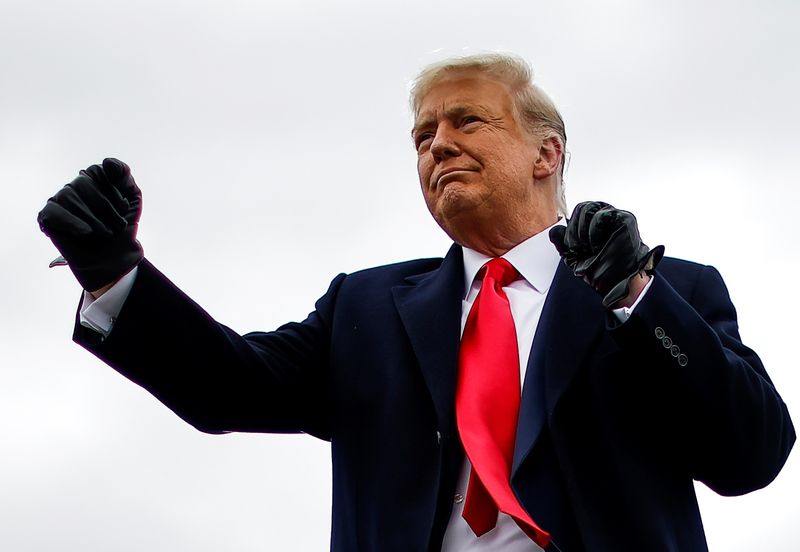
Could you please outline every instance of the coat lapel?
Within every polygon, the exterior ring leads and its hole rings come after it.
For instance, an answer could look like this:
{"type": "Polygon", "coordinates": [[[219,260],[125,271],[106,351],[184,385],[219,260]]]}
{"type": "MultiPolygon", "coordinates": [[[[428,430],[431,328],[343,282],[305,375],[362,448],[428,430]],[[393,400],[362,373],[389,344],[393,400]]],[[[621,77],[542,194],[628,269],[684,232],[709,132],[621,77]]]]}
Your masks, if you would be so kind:
{"type": "Polygon", "coordinates": [[[460,246],[453,244],[438,270],[408,278],[409,285],[397,286],[392,289],[395,304],[411,343],[436,410],[440,431],[447,433],[454,425],[454,408],[462,302],[464,292],[463,257],[460,246]]]}
{"type": "Polygon", "coordinates": [[[564,263],[559,263],[553,282],[547,296],[537,327],[527,368],[523,389],[512,468],[512,478],[529,453],[560,399],[576,375],[581,363],[598,341],[604,328],[604,316],[599,295],[573,274],[564,263]]]}

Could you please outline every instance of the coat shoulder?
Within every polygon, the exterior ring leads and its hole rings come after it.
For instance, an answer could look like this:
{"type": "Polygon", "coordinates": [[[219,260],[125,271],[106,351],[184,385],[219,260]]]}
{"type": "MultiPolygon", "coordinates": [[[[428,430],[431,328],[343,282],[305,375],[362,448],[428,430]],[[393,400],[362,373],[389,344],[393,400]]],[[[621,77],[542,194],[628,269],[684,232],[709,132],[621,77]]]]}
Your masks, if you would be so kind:
{"type": "Polygon", "coordinates": [[[692,261],[671,257],[664,257],[658,266],[658,270],[667,273],[672,273],[685,272],[695,274],[705,269],[707,265],[692,261]]]}
{"type": "Polygon", "coordinates": [[[440,257],[433,257],[410,260],[358,270],[347,275],[347,282],[351,285],[366,286],[372,286],[376,285],[381,287],[405,284],[410,279],[421,277],[438,269],[444,260],[440,257]]]}
{"type": "Polygon", "coordinates": [[[656,269],[656,273],[664,277],[675,290],[684,297],[689,297],[704,275],[709,271],[718,276],[718,272],[713,267],[692,261],[670,257],[664,257],[656,269]]]}

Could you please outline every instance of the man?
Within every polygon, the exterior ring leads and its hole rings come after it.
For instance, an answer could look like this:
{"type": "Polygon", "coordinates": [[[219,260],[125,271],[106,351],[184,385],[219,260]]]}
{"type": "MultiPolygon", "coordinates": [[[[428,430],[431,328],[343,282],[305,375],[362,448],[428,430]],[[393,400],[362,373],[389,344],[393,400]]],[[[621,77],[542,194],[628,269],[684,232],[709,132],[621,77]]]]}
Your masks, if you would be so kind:
{"type": "Polygon", "coordinates": [[[580,204],[565,225],[561,176],[566,135],[556,108],[532,82],[527,64],[510,56],[492,55],[445,61],[423,70],[411,91],[420,184],[430,213],[455,243],[444,259],[421,259],[337,276],[306,321],[241,336],[212,319],[147,261],[136,238],[141,195],[126,165],[112,158],[91,167],[49,200],[38,219],[86,290],[73,339],[153,394],[200,431],[306,432],[331,441],[333,465],[332,551],[534,551],[698,551],[707,549],[694,493],[693,478],[726,495],[746,493],[770,483],[784,463],[796,436],[789,415],[757,356],[739,340],[734,309],[714,268],[662,257],[663,248],[643,245],[633,215],[599,202],[580,204]]]}

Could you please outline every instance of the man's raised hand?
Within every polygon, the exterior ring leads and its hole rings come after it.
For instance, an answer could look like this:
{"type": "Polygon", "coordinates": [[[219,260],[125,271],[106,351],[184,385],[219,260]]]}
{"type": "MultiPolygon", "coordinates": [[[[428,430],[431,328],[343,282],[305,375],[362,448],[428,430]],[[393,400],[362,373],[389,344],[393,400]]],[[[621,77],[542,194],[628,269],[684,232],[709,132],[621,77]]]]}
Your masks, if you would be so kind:
{"type": "Polygon", "coordinates": [[[636,220],[632,213],[617,209],[605,202],[583,202],[576,206],[566,226],[555,226],[549,233],[550,239],[574,274],[584,280],[603,297],[603,305],[607,308],[612,307],[621,300],[628,296],[631,278],[644,270],[650,272],[658,263],[664,254],[664,247],[660,245],[650,250],[641,240],[636,220]]]}
{"type": "Polygon", "coordinates": [[[94,291],[115,282],[140,262],[143,257],[143,248],[136,238],[141,210],[142,195],[131,174],[130,169],[125,163],[113,158],[105,158],[101,165],[93,165],[81,171],[78,176],[49,199],[37,218],[41,230],[50,238],[65,260],[82,287],[88,291],[94,291]]]}

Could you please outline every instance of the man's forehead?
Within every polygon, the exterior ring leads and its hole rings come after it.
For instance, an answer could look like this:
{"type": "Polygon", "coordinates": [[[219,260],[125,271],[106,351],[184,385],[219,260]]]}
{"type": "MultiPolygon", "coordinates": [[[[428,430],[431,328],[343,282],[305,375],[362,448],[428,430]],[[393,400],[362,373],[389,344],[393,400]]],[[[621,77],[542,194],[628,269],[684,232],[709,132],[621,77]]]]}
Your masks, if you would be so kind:
{"type": "Polygon", "coordinates": [[[483,75],[466,74],[449,76],[433,84],[421,98],[418,111],[415,118],[415,128],[433,122],[440,116],[453,117],[475,110],[487,113],[494,113],[507,110],[511,105],[510,90],[506,84],[483,75]]]}
{"type": "Polygon", "coordinates": [[[476,112],[488,115],[497,110],[497,107],[490,106],[483,102],[463,100],[457,98],[451,101],[447,99],[441,102],[437,105],[431,105],[426,108],[421,109],[416,118],[414,127],[418,128],[434,124],[440,117],[453,118],[476,112]]]}

